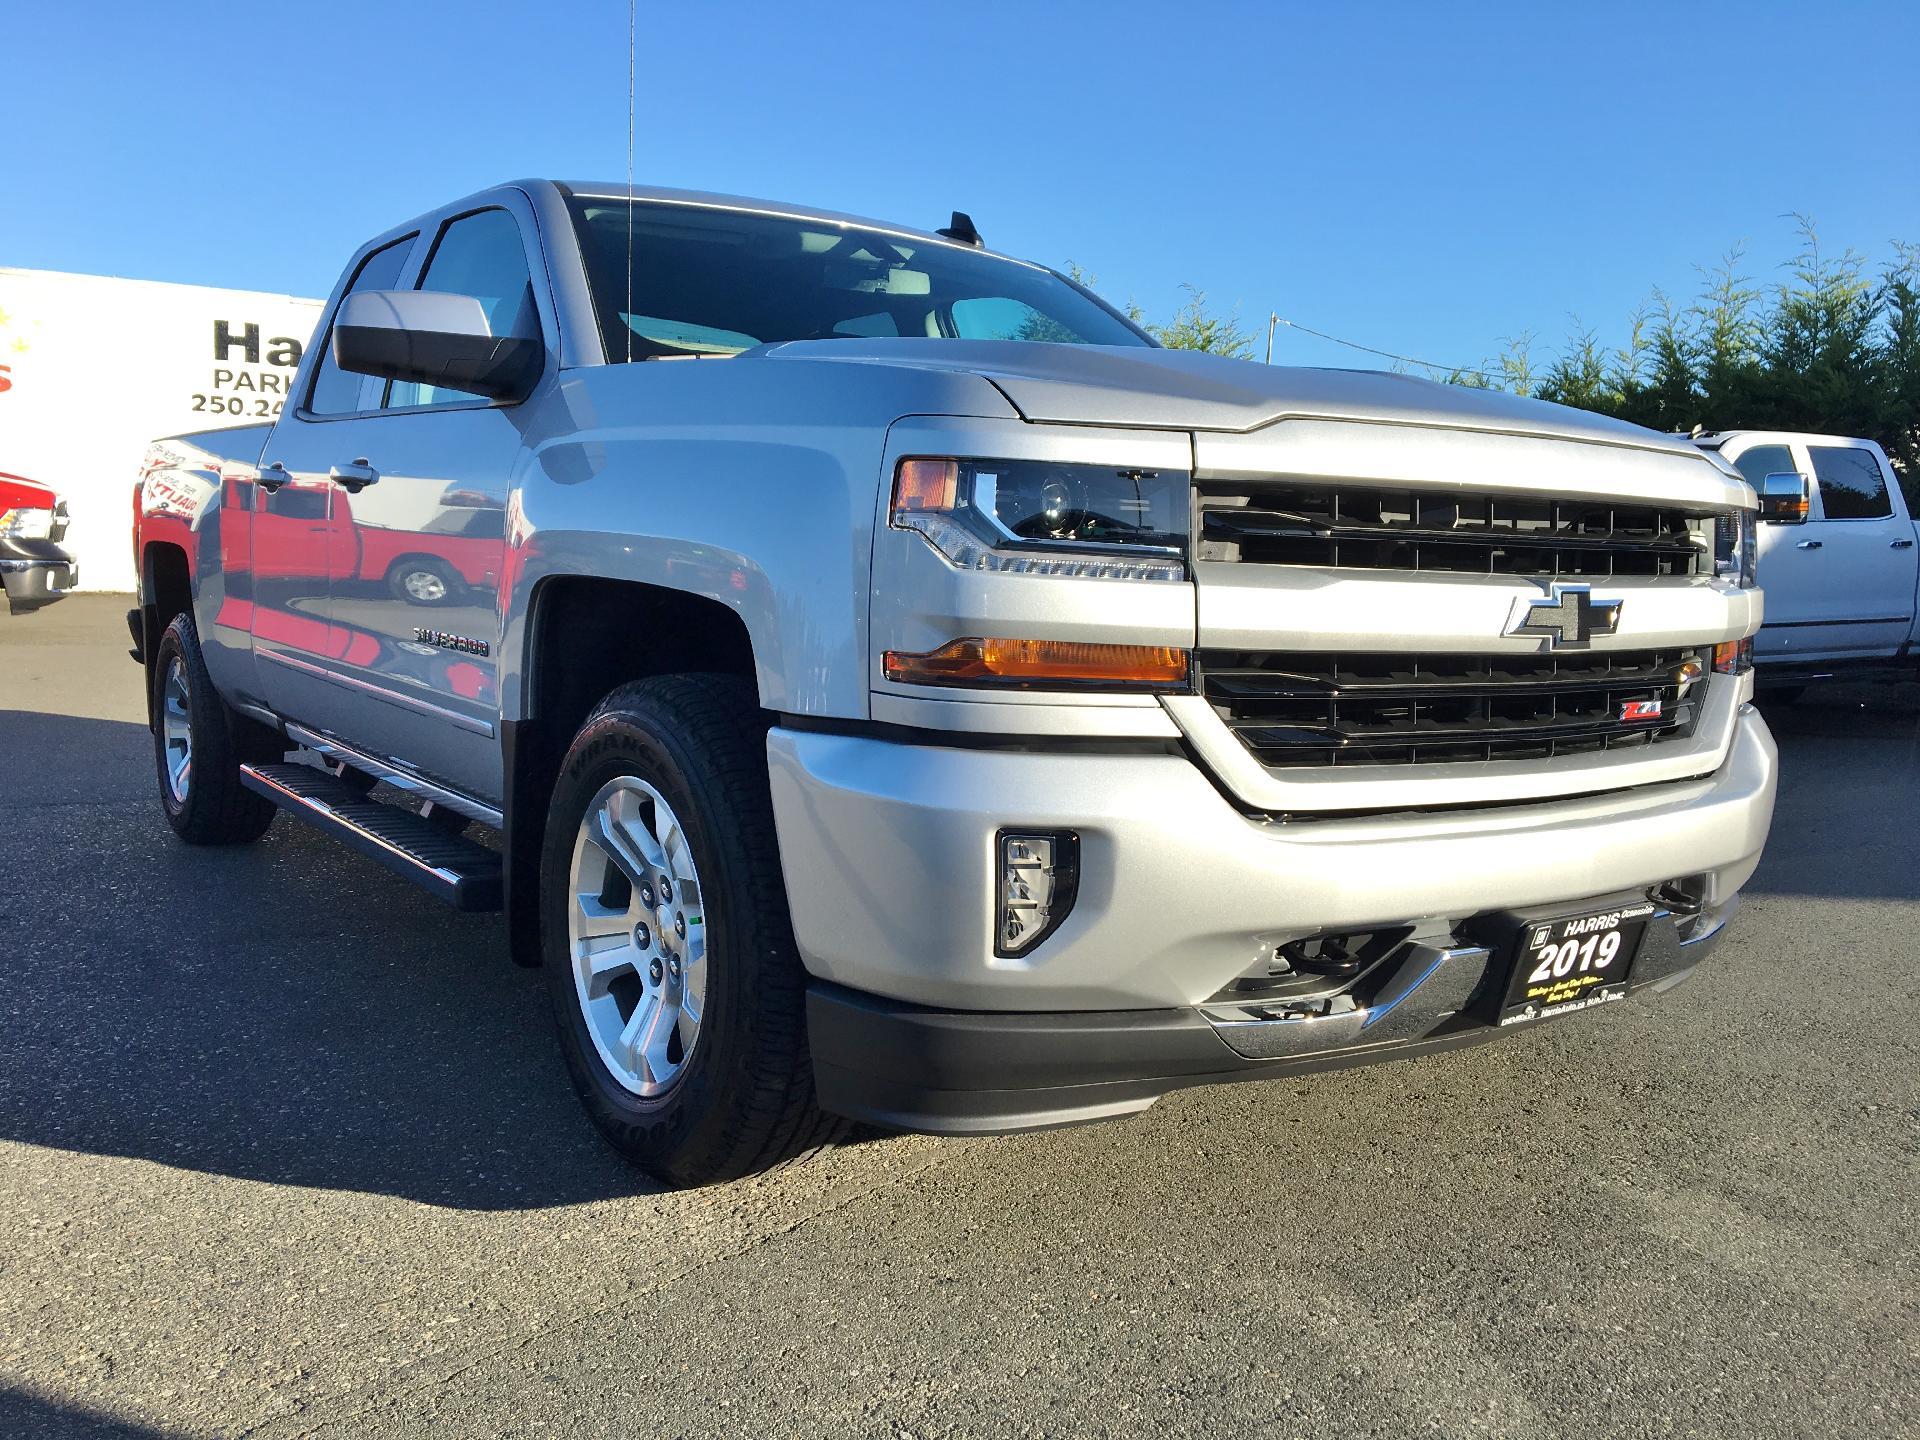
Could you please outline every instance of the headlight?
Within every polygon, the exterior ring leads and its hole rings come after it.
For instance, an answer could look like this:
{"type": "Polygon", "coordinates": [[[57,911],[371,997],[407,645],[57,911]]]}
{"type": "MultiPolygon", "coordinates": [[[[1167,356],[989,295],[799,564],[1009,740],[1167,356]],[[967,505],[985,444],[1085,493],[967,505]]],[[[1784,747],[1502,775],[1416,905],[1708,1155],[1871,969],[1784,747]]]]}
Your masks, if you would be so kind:
{"type": "Polygon", "coordinates": [[[50,509],[15,508],[0,512],[0,538],[50,539],[55,513],[50,509]]]}
{"type": "Polygon", "coordinates": [[[955,566],[970,570],[1089,578],[1182,580],[1189,527],[1189,485],[1186,473],[1019,461],[907,458],[898,462],[889,521],[894,527],[918,531],[955,566]]]}
{"type": "Polygon", "coordinates": [[[1719,578],[1733,578],[1743,588],[1753,588],[1757,578],[1757,549],[1755,511],[1743,509],[1732,515],[1718,517],[1715,522],[1715,575],[1719,578]]]}

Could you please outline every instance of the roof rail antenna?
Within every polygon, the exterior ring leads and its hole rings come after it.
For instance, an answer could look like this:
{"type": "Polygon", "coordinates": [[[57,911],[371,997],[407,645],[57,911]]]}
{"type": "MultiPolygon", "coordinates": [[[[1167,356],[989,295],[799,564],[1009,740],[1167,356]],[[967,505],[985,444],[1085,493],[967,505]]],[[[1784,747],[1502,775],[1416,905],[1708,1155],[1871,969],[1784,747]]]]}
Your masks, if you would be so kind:
{"type": "Polygon", "coordinates": [[[967,213],[955,210],[952,215],[949,226],[936,230],[936,234],[976,248],[984,248],[984,243],[971,218],[967,213]]]}

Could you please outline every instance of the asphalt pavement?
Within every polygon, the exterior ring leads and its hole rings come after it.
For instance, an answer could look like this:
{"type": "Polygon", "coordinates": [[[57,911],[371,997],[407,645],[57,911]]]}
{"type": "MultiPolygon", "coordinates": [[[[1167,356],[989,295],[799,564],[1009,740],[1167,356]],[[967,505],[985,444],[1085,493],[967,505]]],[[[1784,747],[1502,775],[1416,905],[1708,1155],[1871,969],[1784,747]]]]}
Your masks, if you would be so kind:
{"type": "Polygon", "coordinates": [[[1920,688],[1834,691],[1772,713],[1786,781],[1766,861],[1713,964],[1662,1001],[1632,1001],[1473,1050],[1300,1081],[1188,1091],[1117,1124],[991,1141],[869,1138],[784,1173],[688,1194],[658,1192],[601,1145],[570,1094],[535,975],[510,966],[495,917],[457,915],[284,817],[255,848],[189,851],[162,821],[120,597],[79,596],[0,626],[0,1435],[1261,1436],[1896,1436],[1920,1434],[1920,1002],[1920,688]]]}

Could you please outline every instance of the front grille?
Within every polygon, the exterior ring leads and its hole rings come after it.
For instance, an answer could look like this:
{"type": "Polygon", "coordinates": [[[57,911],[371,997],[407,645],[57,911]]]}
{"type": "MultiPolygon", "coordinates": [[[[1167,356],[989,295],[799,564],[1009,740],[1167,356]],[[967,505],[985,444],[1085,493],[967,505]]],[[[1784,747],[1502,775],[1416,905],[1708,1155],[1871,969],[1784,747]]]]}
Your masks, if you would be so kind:
{"type": "Polygon", "coordinates": [[[1527,495],[1484,494],[1289,483],[1250,487],[1241,482],[1199,482],[1196,558],[1260,564],[1514,576],[1604,577],[1625,576],[1672,577],[1712,572],[1712,552],[1696,541],[1694,526],[1707,518],[1672,508],[1527,495]]]}
{"type": "Polygon", "coordinates": [[[1692,648],[1533,656],[1202,651],[1195,659],[1200,691],[1234,733],[1264,765],[1277,768],[1529,759],[1647,747],[1691,734],[1707,686],[1705,653],[1692,648]],[[1628,706],[1646,707],[1658,702],[1657,715],[1627,720],[1628,706]],[[1701,677],[1683,685],[1683,672],[1701,677]]]}

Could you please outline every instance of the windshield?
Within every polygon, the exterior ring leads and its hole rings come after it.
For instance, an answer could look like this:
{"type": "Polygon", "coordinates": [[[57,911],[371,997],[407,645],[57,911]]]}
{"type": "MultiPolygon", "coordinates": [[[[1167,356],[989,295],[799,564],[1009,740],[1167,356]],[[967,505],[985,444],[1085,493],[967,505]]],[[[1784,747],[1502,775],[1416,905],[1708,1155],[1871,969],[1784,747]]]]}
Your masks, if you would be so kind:
{"type": "Polygon", "coordinates": [[[953,245],[936,244],[851,226],[659,202],[633,205],[631,303],[627,276],[628,206],[624,199],[575,196],[571,204],[609,362],[626,360],[630,333],[632,359],[730,356],[762,344],[782,341],[906,336],[1139,346],[1150,343],[1104,306],[1048,270],[953,245]]]}

